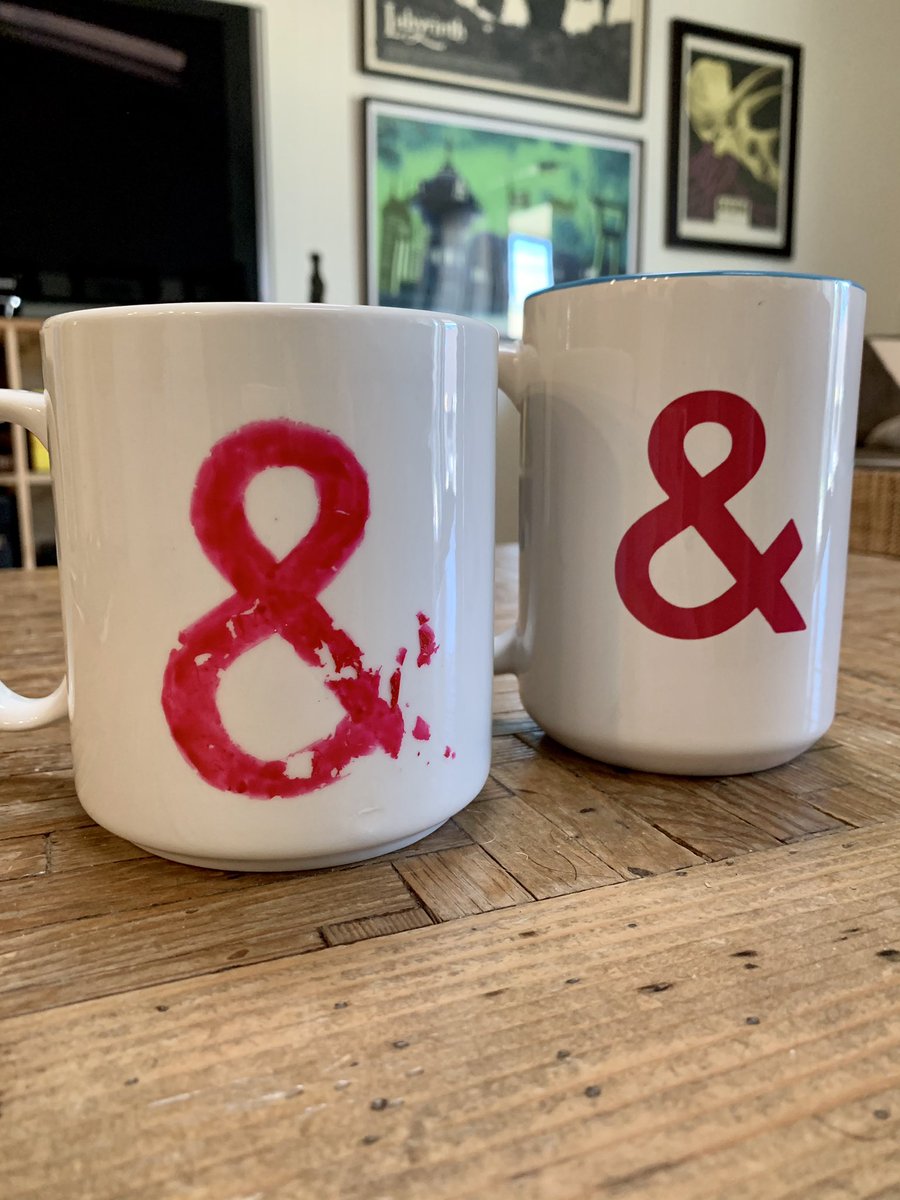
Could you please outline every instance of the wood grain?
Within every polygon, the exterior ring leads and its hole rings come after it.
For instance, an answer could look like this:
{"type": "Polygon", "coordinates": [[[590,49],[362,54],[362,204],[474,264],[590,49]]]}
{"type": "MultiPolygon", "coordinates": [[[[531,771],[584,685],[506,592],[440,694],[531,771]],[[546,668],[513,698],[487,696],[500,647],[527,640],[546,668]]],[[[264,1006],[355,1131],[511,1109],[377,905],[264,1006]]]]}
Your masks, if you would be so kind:
{"type": "Polygon", "coordinates": [[[567,836],[559,827],[513,793],[475,801],[457,817],[457,822],[512,876],[534,897],[543,898],[620,882],[623,877],[575,839],[567,836]]]}
{"type": "MultiPolygon", "coordinates": [[[[900,561],[857,557],[851,561],[837,719],[817,747],[791,764],[759,775],[717,780],[672,779],[607,768],[554,745],[521,707],[514,679],[496,680],[492,773],[478,799],[428,839],[368,863],[298,876],[199,871],[157,859],[96,827],[77,804],[67,726],[0,737],[0,1136],[6,1197],[122,1198],[408,1200],[607,1197],[646,1200],[826,1200],[900,1197],[900,625],[900,561]]],[[[63,669],[55,571],[0,572],[0,677],[39,694],[63,669]]],[[[510,624],[515,608],[514,556],[499,553],[497,625],[510,624]]]]}
{"type": "Polygon", "coordinates": [[[480,846],[472,845],[408,859],[397,864],[397,870],[410,889],[437,920],[447,920],[527,902],[534,898],[488,854],[480,846]]]}
{"type": "Polygon", "coordinates": [[[48,840],[46,836],[33,835],[6,840],[0,843],[0,880],[7,880],[43,874],[48,870],[48,840]]]}
{"type": "MultiPolygon", "coordinates": [[[[495,776],[533,808],[626,878],[637,877],[690,865],[701,861],[700,855],[674,841],[630,808],[602,791],[602,780],[595,777],[591,769],[582,767],[585,759],[576,764],[562,748],[543,746],[544,754],[519,762],[495,767],[495,776]]],[[[538,741],[544,741],[544,735],[538,735],[538,741]]]]}
{"type": "Polygon", "coordinates": [[[533,903],[393,936],[342,947],[5,1020],[7,1159],[18,1166],[7,1195],[67,1194],[97,1198],[157,1196],[495,1197],[788,1197],[800,1186],[816,1196],[865,1165],[866,1193],[895,1184],[900,1112],[900,955],[880,930],[900,927],[900,823],[851,837],[838,833],[675,874],[533,903]],[[48,1047],[75,1046],[80,1052],[47,1054],[48,1047]]]}
{"type": "Polygon", "coordinates": [[[323,926],[321,933],[326,944],[330,946],[349,944],[375,937],[382,937],[403,931],[424,927],[432,923],[431,919],[422,907],[416,906],[398,912],[366,917],[356,920],[345,921],[323,926]]]}

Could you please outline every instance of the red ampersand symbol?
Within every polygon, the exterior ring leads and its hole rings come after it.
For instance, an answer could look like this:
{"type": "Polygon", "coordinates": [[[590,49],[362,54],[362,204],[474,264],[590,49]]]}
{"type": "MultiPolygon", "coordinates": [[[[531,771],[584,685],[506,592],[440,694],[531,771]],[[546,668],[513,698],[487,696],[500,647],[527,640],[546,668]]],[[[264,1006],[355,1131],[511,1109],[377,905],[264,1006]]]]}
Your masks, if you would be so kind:
{"type": "Polygon", "coordinates": [[[399,705],[400,670],[406,650],[399,653],[387,701],[380,694],[381,671],[364,668],[362,650],[333,621],[317,598],[360,544],[370,512],[367,475],[349,448],[337,437],[321,429],[284,419],[251,423],[218,442],[200,468],[192,496],[190,520],[210,563],[234,586],[234,594],[182,632],[165,669],[162,704],[172,735],[186,759],[216,788],[261,798],[290,797],[311,792],[333,782],[350,762],[380,748],[396,759],[405,733],[399,705]],[[215,700],[221,676],[241,655],[275,634],[282,636],[306,664],[326,671],[325,683],[346,711],[332,734],[304,747],[284,761],[264,761],[242,750],[226,732],[215,700]],[[264,469],[291,466],[307,472],[314,481],[320,507],[311,529],[286,557],[277,561],[255,536],[243,507],[248,484],[264,469]]]}
{"type": "Polygon", "coordinates": [[[615,582],[623,602],[634,617],[655,632],[677,639],[704,639],[728,630],[758,609],[776,634],[806,629],[805,621],[780,581],[803,547],[795,522],[791,519],[765,551],[760,552],[724,504],[755,476],[764,459],[766,439],[763,422],[756,410],[742,397],[726,391],[706,390],[688,393],[671,402],[655,420],[649,436],[648,457],[653,474],[669,498],[639,518],[622,537],[615,560],[615,582]],[[735,579],[733,585],[714,600],[691,608],[668,603],[653,587],[648,569],[656,550],[692,525],[735,579]],[[697,472],[683,450],[686,436],[692,428],[705,422],[721,423],[729,432],[733,443],[725,460],[704,476],[697,472]]]}

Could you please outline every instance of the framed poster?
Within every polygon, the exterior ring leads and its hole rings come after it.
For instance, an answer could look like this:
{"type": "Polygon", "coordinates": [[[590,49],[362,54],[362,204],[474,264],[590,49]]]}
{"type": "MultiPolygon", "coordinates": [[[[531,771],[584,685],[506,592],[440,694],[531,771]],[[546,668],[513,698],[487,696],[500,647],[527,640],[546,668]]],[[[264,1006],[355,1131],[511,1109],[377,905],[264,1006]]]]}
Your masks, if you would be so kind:
{"type": "Polygon", "coordinates": [[[366,105],[366,165],[367,303],[478,316],[494,324],[503,336],[520,335],[525,296],[550,285],[595,277],[637,272],[640,147],[639,142],[369,100],[366,105]]]}
{"type": "Polygon", "coordinates": [[[366,70],[593,108],[638,117],[642,109],[646,0],[363,0],[363,65],[366,70]]]}
{"type": "Polygon", "coordinates": [[[794,192],[802,47],[675,20],[672,29],[668,220],[667,244],[725,249],[785,256],[792,254],[794,192]]]}

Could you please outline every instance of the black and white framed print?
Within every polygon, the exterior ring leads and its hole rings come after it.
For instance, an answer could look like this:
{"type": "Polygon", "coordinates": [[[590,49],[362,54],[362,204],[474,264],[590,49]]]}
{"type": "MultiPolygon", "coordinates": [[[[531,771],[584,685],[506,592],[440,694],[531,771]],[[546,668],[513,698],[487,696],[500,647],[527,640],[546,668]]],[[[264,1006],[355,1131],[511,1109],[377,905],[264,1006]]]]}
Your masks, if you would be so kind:
{"type": "Polygon", "coordinates": [[[646,0],[363,0],[363,64],[366,70],[591,108],[637,117],[642,110],[646,0]]]}

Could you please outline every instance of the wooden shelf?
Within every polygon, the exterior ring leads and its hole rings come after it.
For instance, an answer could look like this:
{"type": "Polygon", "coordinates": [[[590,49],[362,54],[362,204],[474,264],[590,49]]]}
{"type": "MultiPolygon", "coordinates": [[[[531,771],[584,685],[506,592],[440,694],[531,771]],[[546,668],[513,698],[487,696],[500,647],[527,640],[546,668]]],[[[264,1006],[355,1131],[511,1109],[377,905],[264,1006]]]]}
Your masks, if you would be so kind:
{"type": "MultiPolygon", "coordinates": [[[[32,471],[30,464],[28,433],[22,426],[11,424],[12,470],[0,472],[0,486],[13,492],[15,497],[20,566],[34,569],[37,561],[32,489],[36,487],[42,489],[52,481],[49,473],[32,471]]],[[[0,318],[0,341],[4,351],[5,375],[4,384],[10,388],[40,391],[42,386],[39,337],[42,321],[28,318],[0,318]]]]}

